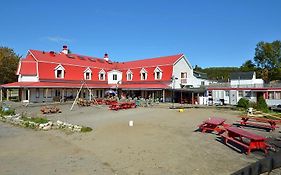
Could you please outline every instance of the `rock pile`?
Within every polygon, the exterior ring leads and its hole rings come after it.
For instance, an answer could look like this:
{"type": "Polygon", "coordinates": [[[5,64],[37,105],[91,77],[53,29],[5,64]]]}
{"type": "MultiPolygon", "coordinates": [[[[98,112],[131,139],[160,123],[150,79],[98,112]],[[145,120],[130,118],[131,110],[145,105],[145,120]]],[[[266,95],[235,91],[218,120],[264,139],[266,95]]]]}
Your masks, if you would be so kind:
{"type": "Polygon", "coordinates": [[[5,122],[11,123],[11,124],[34,129],[43,130],[45,131],[53,129],[62,129],[74,132],[81,132],[83,126],[70,124],[70,123],[63,122],[58,120],[57,122],[48,121],[45,123],[39,123],[32,121],[30,121],[33,118],[26,118],[25,119],[19,114],[15,114],[17,115],[11,115],[1,116],[0,119],[1,120],[5,122]],[[29,120],[26,119],[31,119],[29,120]]]}

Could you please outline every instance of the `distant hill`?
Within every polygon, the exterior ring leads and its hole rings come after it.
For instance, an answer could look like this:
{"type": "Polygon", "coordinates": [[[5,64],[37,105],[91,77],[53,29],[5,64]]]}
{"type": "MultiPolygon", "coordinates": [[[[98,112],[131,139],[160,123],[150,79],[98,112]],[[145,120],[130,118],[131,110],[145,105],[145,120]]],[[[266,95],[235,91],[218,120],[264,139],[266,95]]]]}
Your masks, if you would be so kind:
{"type": "Polygon", "coordinates": [[[194,69],[195,71],[200,72],[207,73],[208,79],[213,80],[224,81],[228,81],[232,72],[236,72],[241,71],[239,67],[215,67],[203,68],[199,67],[196,65],[194,69]]]}

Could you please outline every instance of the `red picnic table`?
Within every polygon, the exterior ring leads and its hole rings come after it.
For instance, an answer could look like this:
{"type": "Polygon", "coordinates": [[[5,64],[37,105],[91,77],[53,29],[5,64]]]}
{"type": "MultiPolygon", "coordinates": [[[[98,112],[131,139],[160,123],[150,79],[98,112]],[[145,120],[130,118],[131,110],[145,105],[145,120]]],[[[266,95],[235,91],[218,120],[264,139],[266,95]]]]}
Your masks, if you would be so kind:
{"type": "Polygon", "coordinates": [[[236,127],[231,126],[227,128],[226,129],[227,132],[225,132],[222,134],[221,135],[222,138],[224,138],[224,143],[227,144],[229,140],[245,148],[247,152],[245,152],[249,155],[252,149],[253,150],[257,150],[255,149],[262,150],[267,154],[267,150],[269,147],[265,142],[266,138],[262,136],[258,135],[236,127]]]}
{"type": "Polygon", "coordinates": [[[121,103],[115,102],[117,103],[113,103],[108,107],[112,110],[127,109],[131,108],[135,108],[136,106],[135,102],[119,102],[121,103]]]}
{"type": "Polygon", "coordinates": [[[199,124],[199,128],[204,134],[207,131],[212,131],[210,132],[216,131],[217,133],[221,133],[225,130],[224,127],[228,127],[229,125],[224,123],[225,121],[225,119],[216,117],[212,117],[207,120],[203,121],[203,122],[200,126],[199,124]]]}
{"type": "Polygon", "coordinates": [[[276,120],[264,118],[251,117],[245,116],[240,116],[241,118],[240,124],[246,126],[252,126],[266,129],[267,130],[272,130],[272,131],[276,129],[277,128],[278,128],[277,124],[280,123],[281,123],[281,120],[276,120]]]}

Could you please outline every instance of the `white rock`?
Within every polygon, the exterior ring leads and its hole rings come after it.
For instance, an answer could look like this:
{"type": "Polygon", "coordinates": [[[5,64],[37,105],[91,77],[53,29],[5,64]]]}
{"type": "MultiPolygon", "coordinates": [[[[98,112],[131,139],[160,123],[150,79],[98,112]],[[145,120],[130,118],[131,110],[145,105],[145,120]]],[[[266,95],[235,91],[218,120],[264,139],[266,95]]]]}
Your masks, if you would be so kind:
{"type": "Polygon", "coordinates": [[[43,130],[50,130],[51,128],[51,126],[49,125],[44,127],[43,126],[43,130]]]}

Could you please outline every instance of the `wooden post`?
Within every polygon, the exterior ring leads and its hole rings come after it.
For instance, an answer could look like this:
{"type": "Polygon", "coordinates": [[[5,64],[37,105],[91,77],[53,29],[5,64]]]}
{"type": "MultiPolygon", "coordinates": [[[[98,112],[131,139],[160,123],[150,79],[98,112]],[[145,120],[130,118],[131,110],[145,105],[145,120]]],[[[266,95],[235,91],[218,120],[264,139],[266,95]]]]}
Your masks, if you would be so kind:
{"type": "Polygon", "coordinates": [[[0,92],[0,102],[4,101],[3,100],[3,94],[2,96],[3,91],[1,87],[0,92]]]}
{"type": "Polygon", "coordinates": [[[28,102],[30,102],[31,94],[30,93],[30,89],[28,89],[28,102]]]}
{"type": "Polygon", "coordinates": [[[91,102],[92,98],[92,89],[89,89],[89,99],[91,102]]]}
{"type": "Polygon", "coordinates": [[[9,101],[10,90],[8,88],[7,91],[7,101],[9,101]]]}
{"type": "Polygon", "coordinates": [[[192,98],[191,103],[194,104],[194,93],[192,91],[192,98]]]}
{"type": "Polygon", "coordinates": [[[165,90],[164,88],[162,94],[163,98],[163,102],[165,102],[165,90]]]}
{"type": "Polygon", "coordinates": [[[45,92],[45,97],[47,100],[48,96],[48,87],[45,92]]]}

